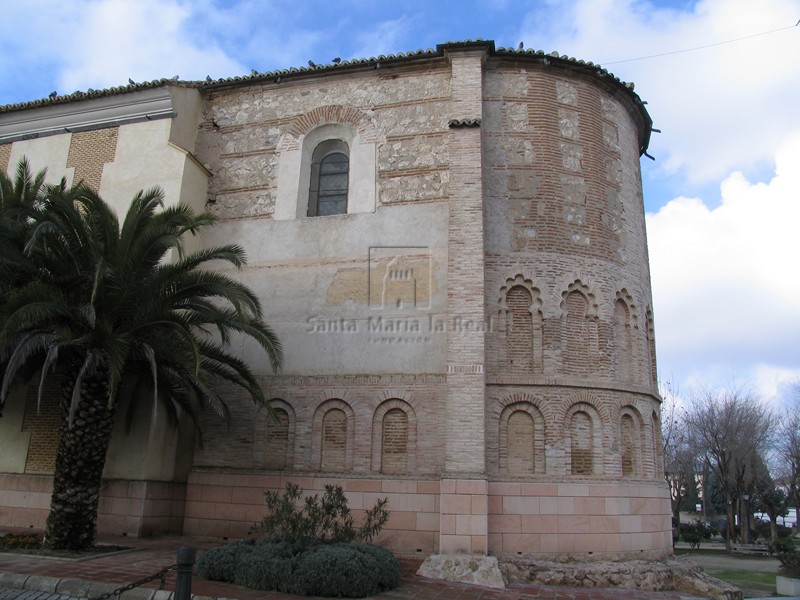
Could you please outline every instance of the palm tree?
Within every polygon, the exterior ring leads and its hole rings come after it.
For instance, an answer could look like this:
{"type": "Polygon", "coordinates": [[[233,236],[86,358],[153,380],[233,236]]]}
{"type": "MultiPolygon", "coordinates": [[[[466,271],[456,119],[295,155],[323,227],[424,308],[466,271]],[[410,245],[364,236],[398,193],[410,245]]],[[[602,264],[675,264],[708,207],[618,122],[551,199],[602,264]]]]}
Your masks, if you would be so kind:
{"type": "Polygon", "coordinates": [[[6,363],[0,394],[2,402],[20,370],[32,364],[41,371],[40,393],[47,378],[53,378],[62,385],[60,434],[50,511],[45,528],[45,544],[51,548],[80,549],[94,544],[100,484],[119,398],[128,394],[138,401],[161,402],[174,420],[186,413],[196,424],[199,408],[209,407],[225,418],[228,411],[215,386],[225,382],[245,389],[256,403],[265,403],[264,393],[249,366],[226,349],[233,335],[253,338],[264,350],[274,372],[279,368],[283,354],[278,339],[263,321],[259,300],[246,286],[219,272],[201,269],[206,263],[219,260],[239,268],[246,262],[242,248],[232,244],[185,254],[182,238],[212,224],[211,214],[196,214],[186,205],[163,208],[163,193],[158,189],[137,193],[121,226],[112,209],[93,190],[80,186],[68,189],[64,185],[47,189],[40,208],[29,219],[23,257],[35,264],[37,276],[7,291],[4,304],[0,308],[0,363],[6,363]]]}
{"type": "Polygon", "coordinates": [[[18,164],[14,178],[8,177],[4,171],[0,170],[0,306],[2,304],[8,291],[35,277],[36,269],[23,252],[24,243],[31,223],[37,212],[41,208],[46,187],[44,181],[46,172],[42,171],[35,176],[31,175],[29,163],[24,159],[18,164]]]}

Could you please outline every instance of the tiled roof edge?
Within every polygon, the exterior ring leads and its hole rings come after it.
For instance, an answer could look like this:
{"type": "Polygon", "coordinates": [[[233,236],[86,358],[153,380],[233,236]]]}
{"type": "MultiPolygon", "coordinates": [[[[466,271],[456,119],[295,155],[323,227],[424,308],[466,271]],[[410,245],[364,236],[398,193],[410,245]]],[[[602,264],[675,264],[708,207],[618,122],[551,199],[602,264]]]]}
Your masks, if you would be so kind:
{"type": "Polygon", "coordinates": [[[495,47],[495,41],[476,39],[437,44],[436,49],[421,49],[361,59],[339,60],[335,63],[317,64],[309,60],[309,67],[295,67],[267,72],[252,71],[250,75],[237,76],[213,80],[209,77],[204,81],[187,81],[172,79],[160,79],[149,82],[136,83],[99,90],[78,91],[68,95],[51,97],[20,103],[0,106],[0,114],[134,92],[146,89],[168,86],[196,88],[202,91],[208,91],[264,82],[278,83],[284,78],[299,77],[342,70],[378,69],[385,65],[445,56],[446,52],[474,48],[484,48],[491,56],[510,57],[584,71],[593,76],[606,80],[630,99],[641,115],[643,134],[640,151],[644,153],[649,142],[652,120],[644,107],[644,103],[634,91],[634,85],[623,81],[598,64],[554,52],[546,53],[541,50],[495,47]]]}

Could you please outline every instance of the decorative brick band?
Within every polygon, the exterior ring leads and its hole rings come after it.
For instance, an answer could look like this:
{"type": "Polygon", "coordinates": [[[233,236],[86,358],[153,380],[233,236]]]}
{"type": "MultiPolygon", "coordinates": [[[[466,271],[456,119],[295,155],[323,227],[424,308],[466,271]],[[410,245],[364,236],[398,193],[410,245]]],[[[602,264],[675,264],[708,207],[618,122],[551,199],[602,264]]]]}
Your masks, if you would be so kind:
{"type": "Polygon", "coordinates": [[[483,364],[462,365],[448,364],[447,369],[448,374],[459,373],[469,373],[482,374],[485,372],[483,364]]]}

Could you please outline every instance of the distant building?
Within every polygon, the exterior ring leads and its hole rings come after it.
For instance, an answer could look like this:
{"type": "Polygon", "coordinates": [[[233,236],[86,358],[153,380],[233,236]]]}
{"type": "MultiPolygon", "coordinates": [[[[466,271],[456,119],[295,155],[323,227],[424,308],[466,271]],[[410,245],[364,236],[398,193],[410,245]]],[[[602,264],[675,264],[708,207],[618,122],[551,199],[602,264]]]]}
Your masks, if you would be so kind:
{"type": "MultiPolygon", "coordinates": [[[[482,41],[444,44],[433,50],[206,82],[159,81],[0,107],[0,168],[10,169],[25,155],[36,169],[47,167],[50,180],[87,181],[122,213],[137,190],[159,184],[172,204],[182,201],[215,214],[220,222],[191,244],[241,243],[250,260],[240,277],[258,293],[287,352],[284,370],[274,377],[265,363],[257,366],[278,418],[272,421],[235,390],[225,395],[231,409],[230,426],[208,417],[202,448],[185,427],[174,432],[161,413],[153,420],[149,404],[137,414],[130,434],[119,422],[109,454],[98,525],[105,532],[144,536],[162,531],[239,538],[263,515],[263,491],[295,480],[309,493],[329,482],[341,484],[357,511],[387,495],[392,517],[380,541],[403,554],[468,552],[547,557],[660,557],[671,553],[670,499],[663,475],[651,295],[639,159],[649,142],[652,121],[634,90],[597,65],[557,55],[502,49],[482,41]]],[[[0,525],[42,526],[47,512],[57,423],[51,417],[56,395],[45,395],[45,409],[37,413],[34,390],[16,390],[0,420],[0,525]]],[[[245,344],[238,349],[244,358],[261,357],[245,344]]]]}

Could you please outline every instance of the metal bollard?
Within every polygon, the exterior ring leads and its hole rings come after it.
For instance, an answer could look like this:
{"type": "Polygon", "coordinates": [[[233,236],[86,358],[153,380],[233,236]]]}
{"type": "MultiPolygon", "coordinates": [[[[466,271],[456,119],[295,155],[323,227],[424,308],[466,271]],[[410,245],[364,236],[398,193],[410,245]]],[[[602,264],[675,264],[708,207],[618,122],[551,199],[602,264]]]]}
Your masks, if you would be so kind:
{"type": "Polygon", "coordinates": [[[191,547],[179,547],[177,554],[177,571],[176,588],[174,598],[176,600],[190,600],[193,565],[195,560],[196,552],[195,548],[191,547]]]}

